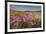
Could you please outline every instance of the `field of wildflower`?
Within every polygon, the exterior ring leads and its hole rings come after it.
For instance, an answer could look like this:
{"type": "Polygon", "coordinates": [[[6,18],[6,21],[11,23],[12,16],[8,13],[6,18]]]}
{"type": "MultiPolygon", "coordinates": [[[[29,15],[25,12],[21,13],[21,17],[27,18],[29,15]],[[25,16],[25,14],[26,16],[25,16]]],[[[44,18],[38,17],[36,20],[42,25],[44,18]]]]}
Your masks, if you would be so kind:
{"type": "Polygon", "coordinates": [[[10,29],[17,29],[30,28],[40,28],[41,26],[41,12],[39,11],[19,11],[14,10],[10,11],[10,29]]]}

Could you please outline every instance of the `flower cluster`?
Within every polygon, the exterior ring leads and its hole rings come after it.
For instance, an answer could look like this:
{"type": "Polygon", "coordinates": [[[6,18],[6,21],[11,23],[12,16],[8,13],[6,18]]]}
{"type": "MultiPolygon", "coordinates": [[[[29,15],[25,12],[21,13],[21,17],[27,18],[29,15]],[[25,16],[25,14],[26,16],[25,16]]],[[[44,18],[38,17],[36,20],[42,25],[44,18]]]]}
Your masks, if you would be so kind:
{"type": "Polygon", "coordinates": [[[11,24],[16,25],[16,28],[26,27],[27,26],[27,27],[31,27],[31,25],[35,25],[35,24],[40,22],[40,19],[38,15],[29,14],[29,13],[22,14],[22,13],[21,14],[17,14],[16,16],[10,16],[10,22],[11,24]],[[24,26],[23,24],[25,24],[24,26]],[[23,25],[23,26],[22,25],[23,25]]]}
{"type": "Polygon", "coordinates": [[[11,19],[13,19],[13,20],[18,22],[19,23],[20,21],[24,21],[24,22],[33,20],[32,19],[32,15],[28,14],[23,14],[25,15],[20,16],[22,15],[12,16],[11,15],[11,19]]]}

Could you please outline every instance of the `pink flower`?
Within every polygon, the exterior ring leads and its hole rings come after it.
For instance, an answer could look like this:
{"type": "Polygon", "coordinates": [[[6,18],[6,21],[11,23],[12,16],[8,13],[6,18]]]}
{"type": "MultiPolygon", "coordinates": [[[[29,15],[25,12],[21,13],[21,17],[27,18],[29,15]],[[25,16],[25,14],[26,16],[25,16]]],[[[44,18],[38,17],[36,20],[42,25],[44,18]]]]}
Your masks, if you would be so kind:
{"type": "Polygon", "coordinates": [[[30,14],[25,14],[23,15],[11,16],[12,21],[10,22],[14,23],[18,23],[15,25],[19,25],[17,24],[22,23],[22,21],[25,22],[30,22],[31,24],[33,16],[30,14]]]}
{"type": "Polygon", "coordinates": [[[23,17],[26,19],[24,20],[31,21],[32,19],[32,15],[30,14],[25,14],[23,17]]]}
{"type": "Polygon", "coordinates": [[[11,16],[11,20],[12,19],[17,22],[18,22],[22,21],[22,17],[20,16],[11,16]]]}

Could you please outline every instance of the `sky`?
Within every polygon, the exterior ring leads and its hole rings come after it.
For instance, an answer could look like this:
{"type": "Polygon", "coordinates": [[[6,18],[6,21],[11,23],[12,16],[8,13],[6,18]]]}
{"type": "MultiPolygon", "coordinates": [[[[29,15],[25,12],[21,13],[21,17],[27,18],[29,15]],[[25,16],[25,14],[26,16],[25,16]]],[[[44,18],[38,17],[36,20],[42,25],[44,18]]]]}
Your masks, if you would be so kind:
{"type": "Polygon", "coordinates": [[[11,3],[10,8],[12,10],[24,10],[22,11],[26,10],[30,10],[29,11],[31,10],[32,11],[40,11],[41,10],[41,6],[37,6],[25,5],[12,5],[11,3]]]}

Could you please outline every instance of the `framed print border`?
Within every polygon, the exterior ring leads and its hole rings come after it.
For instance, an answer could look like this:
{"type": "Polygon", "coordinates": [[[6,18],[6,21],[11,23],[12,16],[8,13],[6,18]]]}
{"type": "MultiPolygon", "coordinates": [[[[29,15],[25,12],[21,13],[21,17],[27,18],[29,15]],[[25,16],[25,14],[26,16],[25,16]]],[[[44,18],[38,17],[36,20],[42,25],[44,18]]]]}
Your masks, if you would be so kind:
{"type": "Polygon", "coordinates": [[[20,33],[31,32],[38,32],[45,31],[45,3],[43,2],[32,2],[20,1],[5,1],[5,33],[20,33]],[[38,4],[43,4],[43,30],[39,30],[31,31],[26,31],[14,32],[7,32],[7,16],[8,18],[7,13],[7,3],[9,2],[11,2],[16,3],[14,2],[21,3],[27,3],[31,4],[29,3],[38,4]]]}

